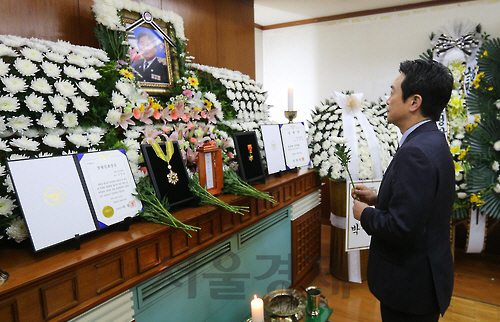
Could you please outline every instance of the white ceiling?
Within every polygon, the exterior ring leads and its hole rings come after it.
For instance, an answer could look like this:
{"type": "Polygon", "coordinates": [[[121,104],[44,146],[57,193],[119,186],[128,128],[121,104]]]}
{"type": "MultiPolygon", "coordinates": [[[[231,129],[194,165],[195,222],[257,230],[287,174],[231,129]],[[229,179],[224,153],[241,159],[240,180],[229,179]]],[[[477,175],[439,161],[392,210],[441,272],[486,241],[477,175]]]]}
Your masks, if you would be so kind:
{"type": "Polygon", "coordinates": [[[336,15],[366,10],[398,6],[408,4],[426,2],[422,0],[254,0],[254,23],[264,26],[307,19],[336,15]]]}

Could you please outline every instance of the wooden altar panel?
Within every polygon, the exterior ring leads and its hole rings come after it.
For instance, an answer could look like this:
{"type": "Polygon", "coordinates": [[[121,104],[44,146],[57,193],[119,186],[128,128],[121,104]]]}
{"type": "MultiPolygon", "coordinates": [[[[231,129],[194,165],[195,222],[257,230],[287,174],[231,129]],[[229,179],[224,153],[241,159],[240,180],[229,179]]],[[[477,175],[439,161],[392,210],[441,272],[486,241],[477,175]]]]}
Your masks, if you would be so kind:
{"type": "Polygon", "coordinates": [[[245,74],[248,74],[253,80],[255,77],[255,35],[254,28],[249,26],[254,26],[254,12],[252,0],[217,0],[217,66],[240,71],[245,74]],[[247,63],[253,62],[253,68],[247,63]]]}
{"type": "Polygon", "coordinates": [[[301,285],[305,287],[308,284],[303,284],[315,277],[315,269],[317,269],[319,260],[321,255],[321,205],[318,205],[292,222],[292,236],[295,236],[292,240],[292,249],[294,250],[292,253],[292,275],[293,285],[297,287],[297,286],[301,285]]]}

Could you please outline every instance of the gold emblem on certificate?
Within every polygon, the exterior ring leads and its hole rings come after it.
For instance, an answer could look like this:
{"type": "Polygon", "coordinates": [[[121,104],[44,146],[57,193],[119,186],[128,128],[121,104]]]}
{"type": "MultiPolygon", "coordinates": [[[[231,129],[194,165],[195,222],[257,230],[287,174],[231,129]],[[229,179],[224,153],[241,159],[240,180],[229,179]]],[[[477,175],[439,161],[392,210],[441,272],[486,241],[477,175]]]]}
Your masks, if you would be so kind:
{"type": "Polygon", "coordinates": [[[102,212],[103,216],[107,218],[111,218],[114,214],[114,209],[110,206],[105,206],[102,210],[102,212]]]}
{"type": "Polygon", "coordinates": [[[44,201],[50,206],[55,207],[60,206],[65,203],[66,197],[65,192],[59,187],[53,186],[47,188],[44,192],[44,201]]]}
{"type": "Polygon", "coordinates": [[[248,144],[247,147],[249,154],[248,159],[250,160],[248,161],[253,161],[253,157],[252,152],[253,149],[252,144],[248,144]]]}

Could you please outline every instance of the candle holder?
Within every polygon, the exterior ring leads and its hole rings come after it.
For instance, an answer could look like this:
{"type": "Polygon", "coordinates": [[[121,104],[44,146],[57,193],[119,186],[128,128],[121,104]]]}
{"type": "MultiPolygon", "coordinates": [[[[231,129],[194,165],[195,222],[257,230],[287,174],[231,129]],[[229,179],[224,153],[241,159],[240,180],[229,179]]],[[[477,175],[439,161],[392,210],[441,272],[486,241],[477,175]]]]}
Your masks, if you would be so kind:
{"type": "Polygon", "coordinates": [[[297,114],[297,111],[293,110],[286,110],[288,111],[284,111],[285,118],[286,117],[289,121],[289,123],[292,123],[293,119],[296,118],[297,114]]]}

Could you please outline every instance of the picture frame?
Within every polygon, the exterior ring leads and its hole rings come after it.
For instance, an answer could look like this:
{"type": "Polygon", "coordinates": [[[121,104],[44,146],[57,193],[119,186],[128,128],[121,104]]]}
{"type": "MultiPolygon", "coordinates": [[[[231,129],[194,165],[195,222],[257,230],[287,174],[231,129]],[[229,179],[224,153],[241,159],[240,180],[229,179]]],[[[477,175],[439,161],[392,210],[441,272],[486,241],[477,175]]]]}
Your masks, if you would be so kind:
{"type": "Polygon", "coordinates": [[[123,20],[126,28],[126,39],[129,49],[128,54],[130,58],[130,63],[135,71],[135,75],[141,88],[150,94],[166,94],[174,85],[176,79],[179,79],[179,63],[175,46],[175,33],[171,24],[155,18],[148,12],[140,13],[123,10],[124,14],[123,20]]]}
{"type": "MultiPolygon", "coordinates": [[[[153,148],[150,144],[141,144],[141,151],[144,157],[149,176],[150,176],[155,192],[159,200],[163,200],[167,196],[169,207],[176,207],[188,203],[195,206],[199,204],[199,197],[193,194],[189,188],[189,176],[183,160],[179,146],[177,142],[172,142],[173,144],[174,152],[170,161],[171,171],[174,171],[177,175],[179,179],[177,183],[173,184],[168,181],[167,176],[170,171],[168,167],[169,164],[157,156],[153,148]]],[[[165,143],[159,143],[161,149],[165,151],[165,143]]]]}
{"type": "Polygon", "coordinates": [[[233,137],[239,169],[239,174],[244,181],[248,183],[257,181],[263,183],[267,182],[261,156],[260,149],[255,131],[248,131],[246,132],[234,132],[233,137]]]}

